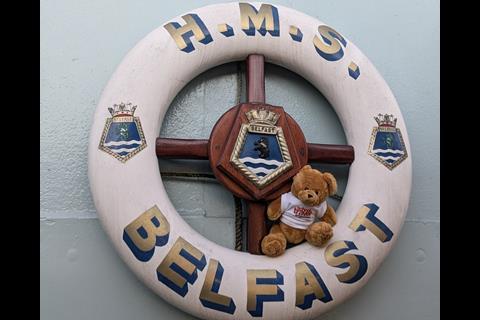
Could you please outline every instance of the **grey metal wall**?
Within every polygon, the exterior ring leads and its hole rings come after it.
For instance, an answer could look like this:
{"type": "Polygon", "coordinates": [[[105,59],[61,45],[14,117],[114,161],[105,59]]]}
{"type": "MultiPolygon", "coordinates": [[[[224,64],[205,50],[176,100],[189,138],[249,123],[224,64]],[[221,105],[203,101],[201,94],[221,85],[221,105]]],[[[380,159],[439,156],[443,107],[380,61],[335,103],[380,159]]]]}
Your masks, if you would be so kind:
{"type": "MultiPolygon", "coordinates": [[[[87,142],[92,116],[103,87],[122,58],[142,37],[165,21],[186,11],[219,1],[160,1],[94,0],[72,1],[41,0],[41,195],[40,229],[41,233],[41,319],[194,319],[164,302],[138,281],[116,254],[99,224],[89,191],[87,175],[87,142]]],[[[406,122],[411,142],[414,168],[413,190],[407,220],[396,245],[377,273],[357,295],[321,319],[439,319],[439,26],[439,0],[409,1],[369,0],[287,1],[272,1],[302,11],[328,23],[353,42],[370,58],[394,92],[406,122]]],[[[239,64],[233,63],[212,69],[188,84],[171,105],[160,135],[164,137],[208,138],[211,128],[221,114],[240,100],[244,100],[244,71],[239,64]]],[[[309,142],[326,143],[346,143],[343,131],[334,112],[319,92],[299,76],[279,67],[268,65],[266,69],[266,95],[269,103],[283,106],[300,124],[309,142]]],[[[167,191],[177,209],[195,229],[212,240],[233,248],[234,208],[232,196],[214,181],[169,178],[166,183],[167,191]]],[[[183,161],[161,161],[161,171],[208,172],[207,163],[187,163],[183,161]]],[[[336,174],[340,181],[340,194],[345,186],[348,169],[329,166],[318,166],[336,174]]]]}

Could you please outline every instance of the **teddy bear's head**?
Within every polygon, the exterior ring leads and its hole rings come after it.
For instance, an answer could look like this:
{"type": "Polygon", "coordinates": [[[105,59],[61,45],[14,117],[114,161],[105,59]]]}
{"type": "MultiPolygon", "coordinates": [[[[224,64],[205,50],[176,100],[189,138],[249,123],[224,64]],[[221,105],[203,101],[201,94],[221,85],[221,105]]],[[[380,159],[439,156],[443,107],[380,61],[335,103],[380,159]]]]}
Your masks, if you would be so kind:
{"type": "Polygon", "coordinates": [[[337,182],[333,175],[327,172],[323,173],[318,170],[314,169],[309,165],[306,165],[294,176],[291,188],[291,192],[304,204],[308,206],[316,206],[326,200],[328,196],[336,193],[337,189],[337,182]]]}

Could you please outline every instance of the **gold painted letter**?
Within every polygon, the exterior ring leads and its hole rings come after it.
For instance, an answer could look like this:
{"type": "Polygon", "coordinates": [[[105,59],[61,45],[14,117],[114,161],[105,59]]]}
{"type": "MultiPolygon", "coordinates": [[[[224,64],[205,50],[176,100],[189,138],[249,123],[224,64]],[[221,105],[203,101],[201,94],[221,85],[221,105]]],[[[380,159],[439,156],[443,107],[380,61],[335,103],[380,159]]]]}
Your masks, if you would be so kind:
{"type": "Polygon", "coordinates": [[[322,40],[316,35],[314,37],[313,42],[316,50],[319,55],[328,61],[335,61],[339,60],[343,57],[344,53],[341,44],[346,48],[347,43],[345,39],[335,30],[325,25],[322,25],[317,28],[322,40]]]}
{"type": "Polygon", "coordinates": [[[382,242],[387,242],[391,240],[393,236],[393,232],[381,221],[375,216],[375,215],[379,208],[375,203],[369,203],[362,206],[354,219],[348,227],[356,232],[363,231],[367,229],[373,234],[382,242]]]}
{"type": "Polygon", "coordinates": [[[155,246],[163,246],[168,242],[170,229],[169,223],[156,205],[143,213],[126,227],[124,228],[123,239],[134,255],[139,260],[145,262],[151,259],[155,250],[155,246]]]}
{"type": "Polygon", "coordinates": [[[181,17],[185,20],[186,24],[182,26],[178,22],[173,22],[165,24],[164,27],[169,33],[172,37],[176,43],[179,49],[187,53],[194,51],[195,49],[190,39],[193,35],[196,40],[205,45],[213,41],[213,40],[208,30],[203,22],[198,15],[194,14],[188,14],[181,17]]]}
{"type": "Polygon", "coordinates": [[[233,314],[236,308],[235,304],[232,298],[218,293],[220,288],[224,270],[220,262],[214,259],[210,259],[209,262],[207,272],[203,286],[200,295],[200,300],[203,306],[212,309],[219,311],[228,313],[233,314]]]}
{"type": "Polygon", "coordinates": [[[265,269],[263,270],[247,270],[247,311],[254,317],[259,317],[263,316],[263,305],[264,301],[284,301],[284,292],[280,289],[278,285],[283,285],[284,281],[282,274],[276,270],[272,269],[265,269]]]}
{"type": "Polygon", "coordinates": [[[353,242],[349,241],[336,241],[328,246],[325,251],[325,257],[327,264],[333,267],[344,268],[350,268],[346,273],[336,275],[339,281],[343,283],[353,283],[361,279],[367,271],[368,265],[366,258],[364,256],[352,254],[344,254],[351,250],[356,250],[357,248],[353,242]]]}
{"type": "Polygon", "coordinates": [[[198,278],[197,269],[203,270],[206,264],[206,259],[203,253],[181,237],[180,236],[157,268],[157,276],[159,281],[163,283],[178,294],[183,297],[188,293],[188,283],[193,284],[198,278]]]}
{"type": "Polygon", "coordinates": [[[248,3],[239,3],[240,13],[241,27],[245,34],[249,36],[255,36],[255,29],[263,36],[265,36],[267,32],[273,37],[277,37],[280,35],[278,10],[275,6],[267,4],[262,4],[259,11],[252,5],[248,3]]]}
{"type": "Polygon", "coordinates": [[[303,310],[311,308],[313,300],[317,299],[325,303],[332,301],[332,297],[328,289],[320,276],[314,266],[306,262],[300,262],[295,265],[296,273],[296,306],[303,310]]]}

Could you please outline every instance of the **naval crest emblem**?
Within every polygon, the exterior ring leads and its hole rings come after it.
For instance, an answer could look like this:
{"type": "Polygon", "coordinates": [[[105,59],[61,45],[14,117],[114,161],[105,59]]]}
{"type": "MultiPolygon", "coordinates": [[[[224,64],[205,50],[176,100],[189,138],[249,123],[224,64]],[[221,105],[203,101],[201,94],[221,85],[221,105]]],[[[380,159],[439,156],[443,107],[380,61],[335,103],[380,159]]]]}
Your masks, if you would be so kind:
{"type": "Polygon", "coordinates": [[[249,123],[243,123],[241,127],[231,156],[230,161],[245,177],[259,188],[264,187],[274,180],[284,172],[290,169],[293,165],[286,141],[281,127],[276,126],[280,114],[261,108],[259,109],[253,109],[245,113],[249,123]]]}
{"type": "Polygon", "coordinates": [[[378,125],[378,127],[374,127],[372,133],[368,151],[370,155],[389,169],[392,170],[408,157],[407,151],[403,139],[400,129],[396,127],[397,119],[392,115],[385,114],[385,115],[379,114],[374,118],[378,125]]]}
{"type": "Polygon", "coordinates": [[[134,117],[134,113],[137,107],[128,102],[127,104],[123,103],[113,105],[113,107],[109,107],[108,109],[112,117],[107,119],[99,145],[99,149],[108,153],[123,163],[128,160],[146,147],[146,143],[139,117],[134,117]]]}

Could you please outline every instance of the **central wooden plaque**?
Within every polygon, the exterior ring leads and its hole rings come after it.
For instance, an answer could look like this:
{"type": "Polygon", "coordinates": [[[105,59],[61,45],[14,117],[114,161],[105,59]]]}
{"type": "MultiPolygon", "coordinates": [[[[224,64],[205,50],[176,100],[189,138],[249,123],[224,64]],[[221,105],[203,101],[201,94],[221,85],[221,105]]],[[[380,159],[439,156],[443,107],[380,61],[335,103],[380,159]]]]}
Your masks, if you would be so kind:
{"type": "Polygon", "coordinates": [[[308,161],[308,147],[304,136],[298,124],[286,113],[282,107],[259,103],[245,103],[234,107],[225,113],[218,121],[214,127],[211,134],[208,148],[210,164],[217,179],[237,196],[249,200],[264,200],[271,201],[290,189],[289,181],[308,161]]]}

